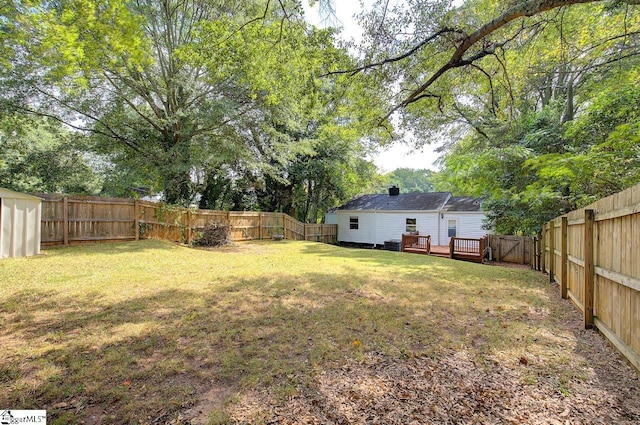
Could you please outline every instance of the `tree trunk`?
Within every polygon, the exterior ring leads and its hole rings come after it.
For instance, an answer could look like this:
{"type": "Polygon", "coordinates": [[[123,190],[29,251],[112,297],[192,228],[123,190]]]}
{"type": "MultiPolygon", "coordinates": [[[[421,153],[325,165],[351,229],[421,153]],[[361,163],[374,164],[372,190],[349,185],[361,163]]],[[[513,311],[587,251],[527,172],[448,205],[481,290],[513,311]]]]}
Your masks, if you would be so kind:
{"type": "Polygon", "coordinates": [[[189,151],[189,143],[181,140],[179,134],[174,134],[165,139],[165,166],[162,171],[164,197],[166,202],[170,204],[188,206],[192,200],[193,194],[191,175],[191,159],[189,151]]]}

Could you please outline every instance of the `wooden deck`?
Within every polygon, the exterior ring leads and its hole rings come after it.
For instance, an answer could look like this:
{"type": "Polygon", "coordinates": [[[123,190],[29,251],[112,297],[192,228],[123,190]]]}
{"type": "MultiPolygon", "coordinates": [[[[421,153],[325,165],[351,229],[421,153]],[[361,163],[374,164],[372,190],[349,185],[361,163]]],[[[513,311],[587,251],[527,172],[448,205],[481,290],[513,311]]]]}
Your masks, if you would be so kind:
{"type": "Polygon", "coordinates": [[[472,238],[463,238],[451,237],[449,246],[450,258],[460,260],[476,262],[481,263],[486,256],[488,251],[488,235],[478,239],[472,238]]]}
{"type": "Polygon", "coordinates": [[[441,246],[437,245],[433,246],[432,244],[431,248],[430,255],[447,258],[450,258],[449,246],[441,246]]]}
{"type": "Polygon", "coordinates": [[[402,246],[401,248],[403,252],[415,253],[428,255],[430,253],[431,243],[431,235],[402,234],[402,246]]]}
{"type": "Polygon", "coordinates": [[[431,245],[430,235],[420,235],[402,234],[402,252],[418,253],[454,259],[481,263],[486,256],[488,251],[488,235],[481,238],[451,238],[448,246],[431,245]]]}

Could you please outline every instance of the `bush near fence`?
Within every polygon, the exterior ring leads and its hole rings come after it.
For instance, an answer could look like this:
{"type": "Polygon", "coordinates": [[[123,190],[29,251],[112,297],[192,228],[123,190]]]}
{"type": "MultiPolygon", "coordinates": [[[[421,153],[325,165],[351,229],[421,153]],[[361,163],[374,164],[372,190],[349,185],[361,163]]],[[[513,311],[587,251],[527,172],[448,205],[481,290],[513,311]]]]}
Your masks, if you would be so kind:
{"type": "Polygon", "coordinates": [[[544,226],[541,239],[541,269],[549,274],[550,281],[559,283],[562,297],[570,299],[582,313],[585,328],[595,327],[640,371],[640,184],[551,221],[544,226]]]}
{"type": "Polygon", "coordinates": [[[222,211],[187,208],[159,203],[130,199],[81,196],[59,196],[38,194],[42,199],[42,246],[75,244],[102,241],[135,240],[147,238],[160,239],[181,243],[191,243],[205,227],[208,223],[215,222],[225,223],[231,226],[230,240],[235,241],[270,239],[277,235],[292,240],[303,240],[330,243],[337,243],[337,225],[315,224],[305,224],[283,213],[222,211]]]}

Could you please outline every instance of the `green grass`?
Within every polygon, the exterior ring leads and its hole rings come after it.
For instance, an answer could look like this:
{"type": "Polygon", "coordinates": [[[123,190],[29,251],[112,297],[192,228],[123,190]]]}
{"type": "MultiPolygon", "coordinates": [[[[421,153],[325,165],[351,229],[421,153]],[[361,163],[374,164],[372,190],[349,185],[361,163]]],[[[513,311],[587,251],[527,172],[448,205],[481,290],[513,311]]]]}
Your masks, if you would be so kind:
{"type": "MultiPolygon", "coordinates": [[[[489,356],[517,366],[520,356],[528,356],[531,368],[522,385],[534,384],[538,376],[568,369],[564,361],[576,347],[575,336],[563,328],[564,309],[548,301],[557,296],[538,274],[526,270],[508,269],[392,252],[346,249],[322,244],[286,241],[237,245],[219,250],[197,250],[158,241],[143,241],[131,243],[87,245],[50,249],[40,257],[0,260],[0,386],[0,406],[16,409],[48,409],[54,424],[98,417],[101,423],[144,423],[155,420],[169,421],[193,404],[213,383],[233,389],[236,395],[250,388],[263,387],[282,400],[295,394],[300,385],[310,385],[319,369],[337,367],[347,358],[358,358],[371,351],[399,358],[441,355],[446,352],[465,350],[481,362],[489,356]]],[[[227,423],[222,407],[212,413],[211,423],[227,423]]],[[[570,391],[568,380],[561,379],[559,391],[570,391]]]]}

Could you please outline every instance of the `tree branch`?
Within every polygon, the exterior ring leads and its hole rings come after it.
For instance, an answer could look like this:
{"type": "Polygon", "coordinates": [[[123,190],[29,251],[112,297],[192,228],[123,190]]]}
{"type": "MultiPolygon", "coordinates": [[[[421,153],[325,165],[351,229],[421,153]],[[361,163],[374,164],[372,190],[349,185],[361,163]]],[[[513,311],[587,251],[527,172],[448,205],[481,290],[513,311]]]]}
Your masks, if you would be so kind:
{"type": "MultiPolygon", "coordinates": [[[[465,58],[465,54],[475,45],[483,39],[517,19],[535,16],[544,12],[570,5],[599,2],[603,0],[529,0],[517,2],[513,7],[508,9],[498,17],[482,26],[472,33],[466,36],[460,41],[448,62],[435,71],[425,82],[402,101],[393,107],[386,116],[381,119],[378,124],[381,125],[395,112],[422,98],[422,94],[446,73],[452,69],[469,65],[486,56],[495,52],[495,43],[492,49],[483,49],[474,55],[465,58]]],[[[410,56],[416,52],[431,40],[443,33],[443,29],[404,54],[375,64],[366,65],[355,70],[359,71],[391,62],[395,62],[410,56]]],[[[619,0],[630,5],[640,5],[640,0],[619,0]]],[[[343,71],[333,73],[347,73],[343,71]]]]}
{"type": "Polygon", "coordinates": [[[363,66],[347,70],[332,71],[320,76],[323,77],[334,75],[347,74],[353,76],[363,71],[368,69],[380,67],[384,65],[400,61],[413,55],[435,39],[447,33],[463,33],[459,30],[450,28],[445,28],[428,37],[406,52],[401,55],[393,57],[377,62],[364,65],[363,66]]]}

